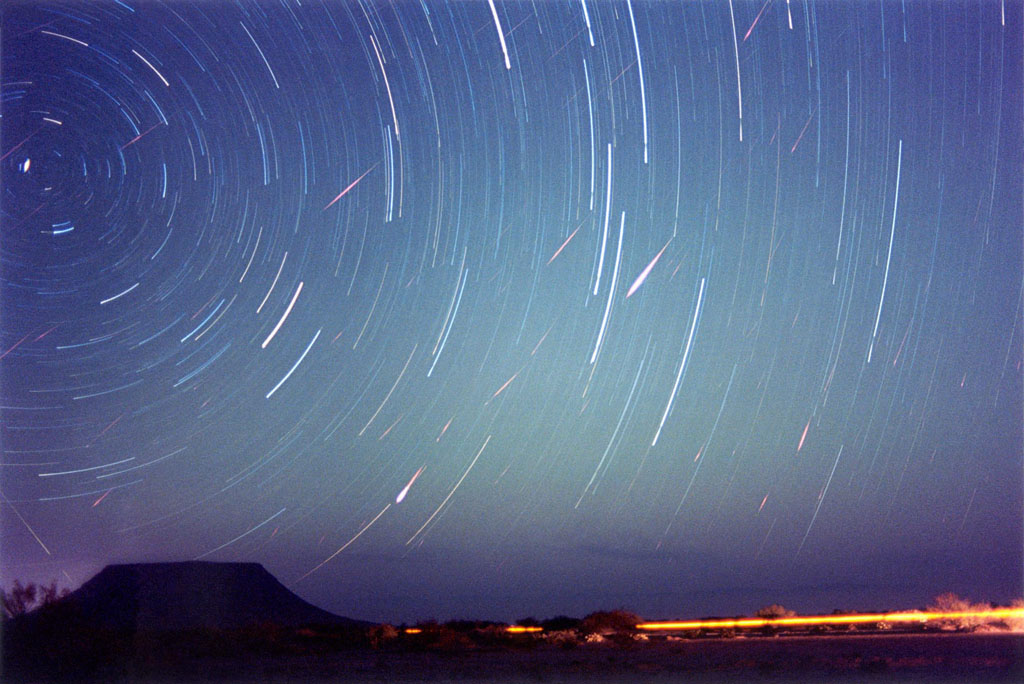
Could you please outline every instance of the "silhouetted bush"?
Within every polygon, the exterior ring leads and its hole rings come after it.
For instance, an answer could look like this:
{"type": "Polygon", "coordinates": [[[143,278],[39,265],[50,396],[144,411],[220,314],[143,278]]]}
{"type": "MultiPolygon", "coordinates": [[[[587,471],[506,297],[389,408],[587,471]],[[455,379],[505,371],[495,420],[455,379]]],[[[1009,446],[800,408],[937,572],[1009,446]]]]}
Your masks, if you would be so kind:
{"type": "MultiPolygon", "coordinates": [[[[1024,632],[1024,617],[1012,617],[1004,620],[1005,623],[1008,629],[1015,632],[1024,632]]],[[[1011,602],[1010,607],[1016,609],[1024,609],[1024,599],[1018,598],[1011,602]]]]}
{"type": "MultiPolygon", "coordinates": [[[[795,611],[788,610],[783,606],[779,604],[771,604],[758,610],[755,614],[755,617],[773,620],[775,619],[795,616],[795,611]]],[[[780,630],[779,626],[771,625],[765,625],[759,629],[764,635],[776,635],[780,630]]]]}
{"type": "Polygon", "coordinates": [[[635,632],[637,624],[641,622],[640,616],[625,610],[620,609],[611,611],[600,611],[589,614],[581,621],[580,630],[586,634],[604,634],[627,633],[635,632]]]}
{"type": "Polygon", "coordinates": [[[547,632],[570,630],[575,630],[579,628],[582,622],[579,618],[574,618],[562,615],[544,620],[540,623],[541,627],[547,632]]]}
{"type": "Polygon", "coordinates": [[[110,630],[98,629],[86,621],[74,603],[49,601],[35,610],[6,620],[4,625],[2,651],[4,674],[13,678],[66,680],[85,676],[90,677],[121,668],[132,649],[132,635],[110,630]]]}
{"type": "MultiPolygon", "coordinates": [[[[947,592],[936,597],[932,605],[928,607],[929,612],[953,613],[958,612],[972,612],[989,610],[988,604],[972,604],[968,599],[962,598],[951,592],[947,592]]],[[[972,631],[986,623],[985,618],[980,616],[961,616],[953,618],[947,618],[931,621],[938,625],[941,630],[972,631]]]]}
{"type": "Polygon", "coordinates": [[[787,617],[791,617],[796,615],[795,611],[789,610],[778,604],[771,604],[758,610],[755,615],[760,618],[775,619],[787,617]]]}
{"type": "Polygon", "coordinates": [[[503,628],[505,627],[504,623],[484,620],[452,620],[444,623],[444,627],[459,632],[465,633],[476,632],[496,626],[503,628]]]}
{"type": "Polygon", "coordinates": [[[376,625],[369,630],[368,635],[371,646],[376,649],[392,644],[398,638],[399,634],[398,630],[392,625],[385,623],[386,624],[376,625]]]}
{"type": "Polygon", "coordinates": [[[70,593],[68,589],[59,590],[54,580],[49,586],[32,583],[23,586],[20,581],[16,579],[10,591],[0,588],[0,603],[3,609],[4,617],[11,618],[19,616],[45,606],[49,606],[70,593]]]}
{"type": "Polygon", "coordinates": [[[430,644],[431,648],[439,651],[448,652],[458,651],[471,649],[475,647],[474,643],[467,634],[450,629],[446,627],[441,627],[434,641],[430,644]]]}
{"type": "Polygon", "coordinates": [[[578,632],[574,629],[565,629],[563,630],[555,630],[545,631],[543,637],[546,642],[566,650],[574,649],[580,645],[580,637],[578,632]]]}

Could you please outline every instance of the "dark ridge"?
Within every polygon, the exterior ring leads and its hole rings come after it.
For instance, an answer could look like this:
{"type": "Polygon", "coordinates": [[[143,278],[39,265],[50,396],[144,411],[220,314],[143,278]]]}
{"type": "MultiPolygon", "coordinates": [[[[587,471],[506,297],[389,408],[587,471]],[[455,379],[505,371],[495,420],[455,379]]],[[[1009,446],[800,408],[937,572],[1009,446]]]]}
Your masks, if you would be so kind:
{"type": "Polygon", "coordinates": [[[126,564],[109,565],[75,591],[58,602],[72,608],[90,624],[107,629],[137,631],[183,630],[200,628],[233,629],[268,623],[291,627],[314,624],[359,627],[371,624],[335,615],[306,602],[290,591],[258,563],[226,563],[190,561],[186,562],[126,564]]]}

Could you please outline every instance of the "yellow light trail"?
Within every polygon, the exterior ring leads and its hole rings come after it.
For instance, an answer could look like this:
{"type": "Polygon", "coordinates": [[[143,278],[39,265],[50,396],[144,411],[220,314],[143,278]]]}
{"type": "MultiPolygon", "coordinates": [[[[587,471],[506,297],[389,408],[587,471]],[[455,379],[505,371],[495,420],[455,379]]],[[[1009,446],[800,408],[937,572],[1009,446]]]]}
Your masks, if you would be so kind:
{"type": "Polygon", "coordinates": [[[1002,608],[982,611],[920,612],[915,611],[903,612],[836,615],[818,616],[799,616],[779,618],[749,618],[656,622],[641,623],[636,626],[637,630],[652,631],[677,631],[707,629],[728,629],[779,626],[843,625],[882,622],[920,622],[972,618],[995,620],[1011,618],[1024,619],[1024,608],[1002,608]]]}
{"type": "MultiPolygon", "coordinates": [[[[543,631],[543,628],[539,626],[521,626],[516,625],[506,627],[505,631],[510,634],[538,633],[543,631]]],[[[420,628],[412,627],[414,628],[406,628],[403,633],[413,635],[420,634],[424,631],[420,628]]]]}

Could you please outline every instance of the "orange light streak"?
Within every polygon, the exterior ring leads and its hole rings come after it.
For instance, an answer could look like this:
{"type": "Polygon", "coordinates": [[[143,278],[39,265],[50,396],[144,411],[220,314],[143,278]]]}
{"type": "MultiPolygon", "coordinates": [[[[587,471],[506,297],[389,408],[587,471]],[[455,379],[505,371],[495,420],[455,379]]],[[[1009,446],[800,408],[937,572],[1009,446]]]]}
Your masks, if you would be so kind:
{"type": "Polygon", "coordinates": [[[797,147],[801,141],[808,128],[810,123],[813,119],[815,112],[812,113],[792,147],[791,150],[791,154],[794,153],[797,147]]]}
{"type": "Polygon", "coordinates": [[[439,442],[441,438],[445,433],[451,424],[454,419],[454,416],[448,420],[448,421],[442,429],[440,433],[436,439],[437,442],[439,442]]]}
{"type": "Polygon", "coordinates": [[[4,358],[4,357],[15,349],[30,337],[31,333],[25,336],[6,351],[0,354],[0,359],[4,358]]]}
{"type": "Polygon", "coordinates": [[[968,618],[998,619],[1015,618],[1020,619],[1024,618],[1024,608],[1002,608],[982,611],[924,612],[906,612],[855,614],[818,616],[800,616],[781,618],[752,618],[700,620],[673,622],[650,622],[638,624],[637,629],[647,631],[678,631],[708,629],[753,628],[775,626],[843,625],[882,622],[922,622],[968,618]]]}
{"type": "Polygon", "coordinates": [[[543,631],[543,628],[538,626],[510,626],[505,629],[509,633],[515,634],[528,633],[537,633],[543,631]]]}
{"type": "Polygon", "coordinates": [[[573,238],[576,234],[582,225],[582,222],[566,239],[550,258],[546,265],[549,265],[564,249],[573,238]]]}
{"type": "Polygon", "coordinates": [[[810,422],[810,418],[806,425],[801,437],[798,445],[797,452],[799,452],[804,444],[809,428],[810,422]]]}
{"type": "Polygon", "coordinates": [[[405,487],[399,493],[396,498],[396,504],[401,503],[404,499],[408,493],[412,485],[423,471],[425,467],[425,465],[419,468],[412,477],[405,487]]]}
{"type": "Polygon", "coordinates": [[[367,175],[376,168],[376,167],[380,162],[378,161],[344,189],[322,209],[325,211],[337,202],[352,189],[367,175]]]}
{"type": "Polygon", "coordinates": [[[125,144],[119,149],[123,150],[135,143],[143,137],[155,129],[155,128],[163,123],[162,121],[158,122],[142,133],[138,135],[125,144]]]}
{"type": "Polygon", "coordinates": [[[531,352],[531,356],[535,355],[536,352],[544,341],[554,326],[552,323],[552,326],[545,332],[531,352]]]}
{"type": "Polygon", "coordinates": [[[40,340],[58,327],[59,327],[59,324],[54,326],[48,330],[37,337],[36,337],[34,341],[38,341],[40,340]]]}
{"type": "Polygon", "coordinates": [[[637,291],[637,290],[645,281],[670,243],[672,239],[671,237],[651,261],[636,278],[628,290],[626,296],[628,298],[637,291]]]}
{"type": "Polygon", "coordinates": [[[505,382],[492,396],[486,403],[488,403],[494,399],[502,393],[516,378],[520,372],[517,372],[505,382]]]}
{"type": "Polygon", "coordinates": [[[745,42],[749,37],[762,15],[765,10],[768,6],[771,0],[766,0],[765,4],[764,4],[748,30],[744,36],[743,40],[740,42],[745,42]]]}
{"type": "Polygon", "coordinates": [[[110,489],[95,501],[92,505],[92,507],[95,507],[101,503],[112,491],[112,489],[110,489]]]}

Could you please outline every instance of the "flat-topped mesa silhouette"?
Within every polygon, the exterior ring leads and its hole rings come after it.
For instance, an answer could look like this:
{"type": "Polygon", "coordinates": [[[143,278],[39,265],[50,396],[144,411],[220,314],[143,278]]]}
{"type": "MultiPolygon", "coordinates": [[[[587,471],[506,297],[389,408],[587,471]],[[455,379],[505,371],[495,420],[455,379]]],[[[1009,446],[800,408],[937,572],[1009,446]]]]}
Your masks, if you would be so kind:
{"type": "Polygon", "coordinates": [[[372,624],[335,615],[306,602],[285,587],[259,563],[228,563],[189,561],[181,562],[125,564],[109,565],[75,591],[59,601],[73,607],[87,621],[106,628],[140,631],[176,630],[202,628],[233,629],[267,623],[291,627],[311,624],[360,627],[372,624]]]}

